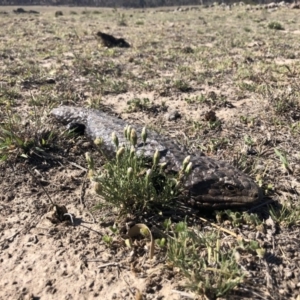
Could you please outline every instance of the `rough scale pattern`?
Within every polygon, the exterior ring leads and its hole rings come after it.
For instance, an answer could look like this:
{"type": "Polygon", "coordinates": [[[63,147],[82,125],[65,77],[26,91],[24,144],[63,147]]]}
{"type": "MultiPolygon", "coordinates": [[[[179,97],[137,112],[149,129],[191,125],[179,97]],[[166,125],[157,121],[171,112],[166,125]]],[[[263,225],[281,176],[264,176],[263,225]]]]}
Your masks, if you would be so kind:
{"type": "MultiPolygon", "coordinates": [[[[191,160],[193,164],[193,169],[191,174],[185,185],[190,197],[191,204],[199,207],[222,208],[238,206],[249,206],[262,198],[261,191],[254,181],[246,175],[231,165],[223,161],[219,161],[206,157],[195,154],[191,154],[191,160]]],[[[108,115],[100,111],[74,107],[62,106],[52,110],[52,115],[62,123],[76,122],[85,125],[85,132],[87,136],[93,140],[100,137],[103,141],[102,147],[104,152],[109,156],[115,155],[116,149],[111,139],[112,131],[116,133],[119,139],[120,145],[128,143],[124,137],[123,132],[126,122],[120,119],[108,115]]],[[[157,148],[160,152],[161,162],[168,162],[168,168],[174,171],[179,171],[184,159],[189,153],[171,140],[152,131],[148,130],[148,136],[145,155],[152,157],[157,148]]],[[[138,125],[134,125],[139,137],[141,132],[142,127],[138,125]]],[[[137,145],[137,154],[141,151],[143,144],[137,145]]]]}

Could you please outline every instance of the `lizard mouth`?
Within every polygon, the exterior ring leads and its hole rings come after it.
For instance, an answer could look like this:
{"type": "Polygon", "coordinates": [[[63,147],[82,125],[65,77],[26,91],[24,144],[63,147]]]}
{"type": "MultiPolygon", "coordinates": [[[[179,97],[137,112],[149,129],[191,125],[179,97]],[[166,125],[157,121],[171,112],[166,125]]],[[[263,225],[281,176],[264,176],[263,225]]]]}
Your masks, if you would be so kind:
{"type": "Polygon", "coordinates": [[[237,197],[236,199],[232,198],[221,197],[221,198],[212,197],[208,197],[207,195],[203,197],[191,197],[188,201],[188,203],[197,208],[203,208],[215,210],[216,209],[237,208],[248,208],[261,200],[261,198],[258,193],[255,197],[237,197]]]}
{"type": "Polygon", "coordinates": [[[238,185],[217,182],[212,180],[207,180],[204,182],[199,183],[189,188],[190,192],[189,196],[190,200],[189,202],[194,206],[200,207],[204,207],[214,209],[233,207],[248,207],[262,200],[263,196],[262,190],[254,182],[249,179],[245,185],[240,184],[238,185]]]}

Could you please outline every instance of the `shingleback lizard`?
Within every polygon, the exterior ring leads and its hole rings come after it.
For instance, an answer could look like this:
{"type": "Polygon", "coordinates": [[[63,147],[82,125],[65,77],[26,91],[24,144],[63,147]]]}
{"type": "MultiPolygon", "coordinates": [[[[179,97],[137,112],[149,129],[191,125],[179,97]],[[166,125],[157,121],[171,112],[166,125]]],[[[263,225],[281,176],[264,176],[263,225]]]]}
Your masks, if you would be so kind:
{"type": "MultiPolygon", "coordinates": [[[[255,182],[248,176],[226,162],[195,154],[189,154],[186,150],[182,150],[180,146],[166,137],[164,137],[153,131],[147,130],[148,134],[146,145],[141,143],[136,146],[138,155],[143,150],[146,156],[152,157],[157,148],[160,152],[161,162],[166,162],[169,169],[178,172],[185,157],[190,155],[193,166],[192,172],[185,183],[185,187],[189,194],[189,202],[196,207],[208,207],[213,209],[220,208],[225,208],[251,205],[262,199],[262,192],[255,182]]],[[[102,141],[101,147],[105,154],[109,156],[115,155],[116,149],[111,137],[114,131],[118,137],[120,145],[129,143],[124,136],[123,132],[126,122],[115,117],[110,116],[103,112],[95,110],[76,107],[62,106],[52,110],[51,114],[58,120],[64,124],[75,122],[85,126],[85,134],[93,140],[100,137],[102,141]]],[[[142,126],[134,125],[139,137],[142,130],[142,126]]]]}

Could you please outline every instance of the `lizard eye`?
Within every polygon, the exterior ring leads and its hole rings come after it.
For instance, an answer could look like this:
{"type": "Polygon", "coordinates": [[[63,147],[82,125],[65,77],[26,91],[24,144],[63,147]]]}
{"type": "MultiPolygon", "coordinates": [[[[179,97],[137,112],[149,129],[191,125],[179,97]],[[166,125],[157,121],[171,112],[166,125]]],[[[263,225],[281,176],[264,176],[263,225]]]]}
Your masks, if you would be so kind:
{"type": "Polygon", "coordinates": [[[225,188],[228,190],[233,191],[235,188],[233,185],[229,184],[225,184],[225,188]]]}

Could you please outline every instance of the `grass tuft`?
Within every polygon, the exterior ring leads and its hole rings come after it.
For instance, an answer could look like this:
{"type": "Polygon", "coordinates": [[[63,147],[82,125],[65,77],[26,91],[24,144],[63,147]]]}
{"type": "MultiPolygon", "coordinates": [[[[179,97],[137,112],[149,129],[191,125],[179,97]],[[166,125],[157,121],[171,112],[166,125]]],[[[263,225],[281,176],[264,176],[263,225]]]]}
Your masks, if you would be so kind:
{"type": "MultiPolygon", "coordinates": [[[[151,161],[144,156],[144,149],[137,149],[136,147],[138,138],[135,130],[129,126],[124,129],[125,136],[130,143],[125,146],[119,146],[118,138],[114,132],[111,138],[117,149],[115,158],[111,160],[108,159],[102,168],[98,171],[94,170],[93,158],[87,153],[86,157],[88,164],[91,179],[94,185],[94,191],[106,201],[95,206],[95,209],[101,209],[104,205],[109,205],[117,208],[120,215],[131,213],[136,214],[146,211],[157,211],[167,207],[174,207],[175,203],[173,199],[180,194],[182,184],[191,171],[191,164],[188,157],[184,160],[181,172],[175,176],[168,174],[165,169],[167,164],[160,162],[160,156],[159,151],[155,152],[151,161]],[[142,152],[137,155],[136,151],[142,152]]],[[[147,138],[147,131],[145,127],[142,132],[142,141],[145,145],[147,138]]],[[[101,140],[95,141],[101,153],[101,140]]]]}
{"type": "Polygon", "coordinates": [[[277,30],[284,30],[284,28],[281,23],[274,21],[272,23],[271,21],[268,25],[269,30],[270,29],[277,30]]]}
{"type": "Polygon", "coordinates": [[[199,232],[189,228],[184,221],[174,225],[174,237],[168,240],[167,250],[168,260],[174,267],[178,267],[188,280],[187,287],[199,294],[204,295],[210,299],[224,296],[244,281],[244,275],[236,259],[236,250],[233,248],[228,248],[222,245],[220,237],[218,232],[210,233],[199,232]]]}

